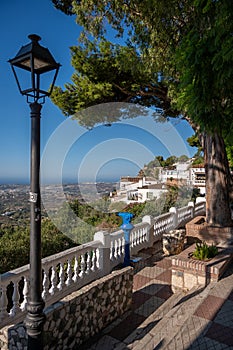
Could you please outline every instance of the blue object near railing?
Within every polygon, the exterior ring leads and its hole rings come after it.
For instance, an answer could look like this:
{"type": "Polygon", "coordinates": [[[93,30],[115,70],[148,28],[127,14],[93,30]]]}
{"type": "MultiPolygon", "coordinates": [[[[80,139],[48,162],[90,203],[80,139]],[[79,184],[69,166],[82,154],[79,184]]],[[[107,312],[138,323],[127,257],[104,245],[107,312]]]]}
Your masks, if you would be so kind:
{"type": "Polygon", "coordinates": [[[129,266],[130,264],[130,235],[131,231],[134,227],[131,223],[131,219],[133,218],[133,214],[132,213],[124,212],[119,212],[118,215],[119,216],[122,218],[122,225],[120,226],[124,233],[125,243],[125,251],[124,262],[124,266],[129,266]]]}

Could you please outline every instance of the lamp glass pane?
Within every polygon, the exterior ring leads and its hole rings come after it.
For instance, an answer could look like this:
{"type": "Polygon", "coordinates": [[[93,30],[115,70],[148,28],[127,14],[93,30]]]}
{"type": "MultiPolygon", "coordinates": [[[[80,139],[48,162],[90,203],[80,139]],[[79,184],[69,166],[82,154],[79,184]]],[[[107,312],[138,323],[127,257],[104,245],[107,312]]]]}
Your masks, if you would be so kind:
{"type": "MultiPolygon", "coordinates": [[[[37,58],[34,58],[34,69],[40,69],[48,66],[50,65],[46,62],[37,58]]],[[[21,66],[25,66],[26,67],[31,68],[31,63],[30,59],[26,59],[26,60],[20,62],[21,66]]]]}
{"type": "Polygon", "coordinates": [[[29,68],[31,67],[30,59],[26,59],[26,60],[20,62],[21,65],[29,68]]]}
{"type": "Polygon", "coordinates": [[[46,62],[36,58],[34,58],[34,68],[37,69],[43,68],[48,66],[50,65],[46,62]]]}

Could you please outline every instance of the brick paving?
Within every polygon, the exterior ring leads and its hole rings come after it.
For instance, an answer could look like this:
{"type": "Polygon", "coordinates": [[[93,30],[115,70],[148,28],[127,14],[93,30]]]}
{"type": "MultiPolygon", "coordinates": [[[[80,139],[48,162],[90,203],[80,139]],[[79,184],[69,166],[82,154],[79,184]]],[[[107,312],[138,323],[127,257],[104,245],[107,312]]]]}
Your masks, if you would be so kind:
{"type": "Polygon", "coordinates": [[[165,349],[170,350],[215,350],[226,349],[233,350],[233,263],[230,265],[220,281],[211,283],[205,288],[195,288],[187,293],[181,292],[173,293],[171,287],[171,258],[167,257],[159,261],[151,261],[148,267],[144,268],[134,275],[134,280],[133,301],[131,310],[116,320],[98,335],[80,348],[84,350],[161,350],[165,349]]]}

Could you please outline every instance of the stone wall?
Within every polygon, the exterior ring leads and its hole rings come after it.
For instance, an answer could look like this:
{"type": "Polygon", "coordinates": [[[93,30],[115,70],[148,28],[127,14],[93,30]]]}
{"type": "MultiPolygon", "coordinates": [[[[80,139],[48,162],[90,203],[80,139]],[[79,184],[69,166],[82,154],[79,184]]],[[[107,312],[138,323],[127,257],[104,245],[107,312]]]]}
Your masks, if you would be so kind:
{"type": "MultiPolygon", "coordinates": [[[[120,270],[114,271],[110,274],[85,286],[79,290],[66,297],[60,301],[45,309],[46,318],[46,322],[44,326],[44,350],[66,350],[77,349],[78,346],[98,333],[115,319],[128,310],[131,306],[132,300],[133,278],[133,267],[127,267],[120,270]]],[[[3,350],[27,350],[26,332],[23,323],[15,325],[7,326],[0,331],[0,348],[3,350]]]]}

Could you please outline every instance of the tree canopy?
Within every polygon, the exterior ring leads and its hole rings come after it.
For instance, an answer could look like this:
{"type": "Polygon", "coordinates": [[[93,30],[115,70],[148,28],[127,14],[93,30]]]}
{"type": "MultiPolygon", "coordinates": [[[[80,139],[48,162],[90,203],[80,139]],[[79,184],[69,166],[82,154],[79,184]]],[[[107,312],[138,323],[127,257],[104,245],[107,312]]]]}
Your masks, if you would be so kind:
{"type": "Polygon", "coordinates": [[[233,13],[231,0],[216,1],[212,0],[185,0],[181,1],[173,0],[160,1],[156,0],[138,1],[97,1],[92,0],[80,1],[61,1],[53,0],[54,5],[63,11],[75,14],[77,23],[84,27],[84,31],[80,38],[80,45],[71,47],[72,64],[75,69],[71,83],[66,84],[64,92],[61,88],[56,88],[53,95],[53,100],[62,110],[65,115],[71,115],[84,108],[103,102],[132,102],[162,108],[165,116],[177,116],[181,113],[194,123],[209,131],[218,130],[219,134],[223,129],[228,137],[231,133],[233,128],[232,116],[233,48],[233,13]],[[110,43],[106,38],[108,28],[106,21],[116,30],[117,35],[127,39],[124,45],[110,43]]]}
{"type": "MultiPolygon", "coordinates": [[[[52,96],[53,102],[67,115],[73,115],[82,125],[91,126],[102,121],[101,118],[88,118],[79,110],[107,102],[129,102],[156,109],[157,113],[165,117],[184,117],[197,132],[203,146],[206,175],[207,222],[214,225],[232,225],[229,202],[230,193],[233,193],[233,183],[230,174],[224,140],[232,147],[233,140],[232,98],[233,70],[233,11],[232,0],[137,0],[131,1],[119,0],[113,1],[99,0],[72,1],[64,0],[53,0],[54,6],[66,13],[76,15],[76,22],[83,27],[79,45],[71,47],[72,63],[75,70],[71,83],[67,83],[64,90],[60,87],[56,87],[52,96]],[[109,42],[107,32],[111,27],[121,41],[109,42]],[[221,211],[221,217],[217,214],[221,211]]],[[[120,113],[114,120],[121,117],[120,113]]]]}

